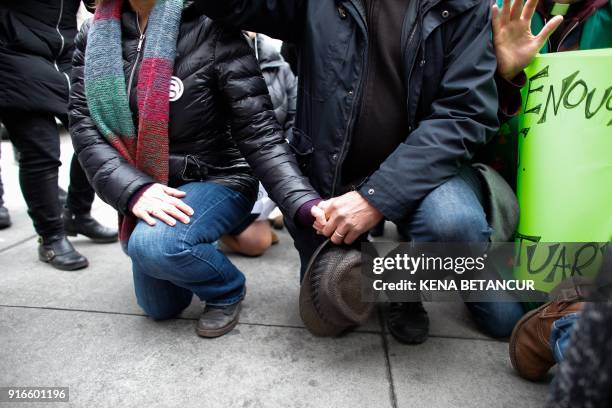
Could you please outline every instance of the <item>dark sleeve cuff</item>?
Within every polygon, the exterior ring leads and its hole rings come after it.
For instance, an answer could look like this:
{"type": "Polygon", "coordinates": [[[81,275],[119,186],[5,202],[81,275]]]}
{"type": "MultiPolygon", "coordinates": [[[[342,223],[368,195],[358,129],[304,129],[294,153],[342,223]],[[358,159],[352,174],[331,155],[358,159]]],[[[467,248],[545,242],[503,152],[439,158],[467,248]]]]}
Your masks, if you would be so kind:
{"type": "Polygon", "coordinates": [[[303,227],[311,227],[315,220],[311,213],[311,209],[319,204],[322,200],[319,198],[313,199],[303,204],[298,210],[295,216],[295,220],[297,224],[303,227]]]}
{"type": "Polygon", "coordinates": [[[385,190],[382,186],[383,183],[377,183],[374,179],[376,175],[372,175],[357,192],[375,208],[382,213],[386,220],[396,223],[400,222],[407,216],[407,209],[397,202],[397,196],[385,190]]]}
{"type": "Polygon", "coordinates": [[[496,72],[495,79],[499,96],[499,110],[498,115],[501,123],[506,122],[520,112],[522,103],[521,90],[525,85],[527,80],[526,73],[522,71],[510,81],[507,80],[497,73],[496,72]]]}

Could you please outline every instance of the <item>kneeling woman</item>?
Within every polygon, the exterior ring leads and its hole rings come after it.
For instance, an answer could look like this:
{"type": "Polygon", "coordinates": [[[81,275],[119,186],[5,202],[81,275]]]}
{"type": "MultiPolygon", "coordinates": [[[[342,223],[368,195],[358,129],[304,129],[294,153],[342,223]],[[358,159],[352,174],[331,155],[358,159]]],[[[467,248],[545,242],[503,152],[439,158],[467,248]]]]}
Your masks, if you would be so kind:
{"type": "Polygon", "coordinates": [[[219,238],[236,227],[249,215],[257,193],[259,179],[288,216],[294,216],[302,205],[319,197],[302,175],[276,121],[268,92],[252,50],[239,31],[224,27],[201,15],[191,2],[179,0],[104,0],[99,2],[93,21],[86,24],[77,38],[73,64],[70,109],[73,144],[84,169],[100,197],[120,212],[122,243],[132,261],[135,290],[138,304],[155,320],[173,318],[189,305],[194,294],[206,303],[197,327],[198,334],[205,337],[224,335],[235,326],[245,292],[245,276],[213,245],[219,238]]]}

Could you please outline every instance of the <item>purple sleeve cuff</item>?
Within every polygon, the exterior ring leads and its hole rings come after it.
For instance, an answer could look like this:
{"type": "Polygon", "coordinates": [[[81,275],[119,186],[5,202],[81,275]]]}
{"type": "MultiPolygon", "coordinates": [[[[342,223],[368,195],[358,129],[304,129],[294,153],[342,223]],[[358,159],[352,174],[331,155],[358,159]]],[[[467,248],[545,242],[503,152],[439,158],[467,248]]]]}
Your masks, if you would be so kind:
{"type": "Polygon", "coordinates": [[[516,77],[509,81],[497,74],[495,78],[498,89],[499,97],[499,113],[500,121],[505,122],[516,115],[520,112],[522,101],[520,89],[526,84],[527,78],[525,73],[522,70],[516,77]]]}
{"type": "Polygon", "coordinates": [[[128,203],[128,210],[131,212],[133,208],[136,203],[148,188],[149,188],[154,184],[148,184],[142,187],[133,194],[128,203]]]}
{"type": "Polygon", "coordinates": [[[322,201],[320,198],[318,198],[306,202],[299,208],[295,216],[295,220],[297,224],[303,227],[311,227],[315,220],[311,213],[311,209],[322,201]]]}

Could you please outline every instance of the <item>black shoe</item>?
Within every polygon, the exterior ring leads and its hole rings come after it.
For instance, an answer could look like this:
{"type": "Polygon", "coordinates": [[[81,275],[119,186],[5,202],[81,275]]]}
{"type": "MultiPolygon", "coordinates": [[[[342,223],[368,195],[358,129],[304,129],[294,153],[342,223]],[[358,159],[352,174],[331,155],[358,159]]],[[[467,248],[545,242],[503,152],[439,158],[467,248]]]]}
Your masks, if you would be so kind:
{"type": "Polygon", "coordinates": [[[118,241],[118,234],[117,230],[105,227],[95,220],[89,213],[81,215],[73,214],[70,210],[66,209],[63,215],[65,232],[69,236],[75,236],[79,234],[86,236],[96,243],[112,243],[118,241]]]}
{"type": "Polygon", "coordinates": [[[85,268],[89,265],[88,260],[75,249],[65,236],[59,235],[45,239],[39,238],[39,249],[38,247],[39,259],[43,262],[48,263],[56,269],[67,271],[72,271],[85,268]]]}
{"type": "Polygon", "coordinates": [[[411,345],[420,344],[427,340],[429,332],[429,319],[426,311],[423,306],[422,302],[415,302],[405,303],[393,302],[389,304],[387,320],[387,326],[389,331],[398,342],[411,345]]]}
{"type": "Polygon", "coordinates": [[[9,213],[7,208],[3,206],[0,206],[0,229],[5,229],[11,226],[12,224],[9,213]]]}

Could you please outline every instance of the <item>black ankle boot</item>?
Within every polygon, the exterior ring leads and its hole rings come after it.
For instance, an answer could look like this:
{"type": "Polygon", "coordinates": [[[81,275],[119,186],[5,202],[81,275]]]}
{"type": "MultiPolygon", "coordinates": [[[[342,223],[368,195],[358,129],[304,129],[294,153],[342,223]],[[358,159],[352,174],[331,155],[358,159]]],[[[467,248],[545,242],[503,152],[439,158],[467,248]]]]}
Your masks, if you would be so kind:
{"type": "Polygon", "coordinates": [[[96,243],[110,243],[118,241],[118,234],[116,230],[103,226],[92,217],[90,213],[84,214],[75,214],[66,208],[63,215],[65,232],[69,236],[75,236],[79,234],[86,236],[96,243]]]}
{"type": "Polygon", "coordinates": [[[10,227],[12,223],[10,218],[9,213],[7,208],[3,206],[0,206],[0,229],[4,229],[10,227]]]}
{"type": "Polygon", "coordinates": [[[387,326],[389,331],[396,340],[404,344],[421,344],[427,340],[429,332],[429,319],[426,311],[423,306],[422,302],[403,303],[395,302],[389,304],[389,309],[387,317],[387,326]]]}
{"type": "Polygon", "coordinates": [[[61,235],[44,238],[39,238],[39,246],[38,250],[39,254],[39,259],[43,262],[48,263],[56,269],[67,271],[72,271],[85,268],[88,266],[88,260],[75,249],[65,236],[61,235]]]}

